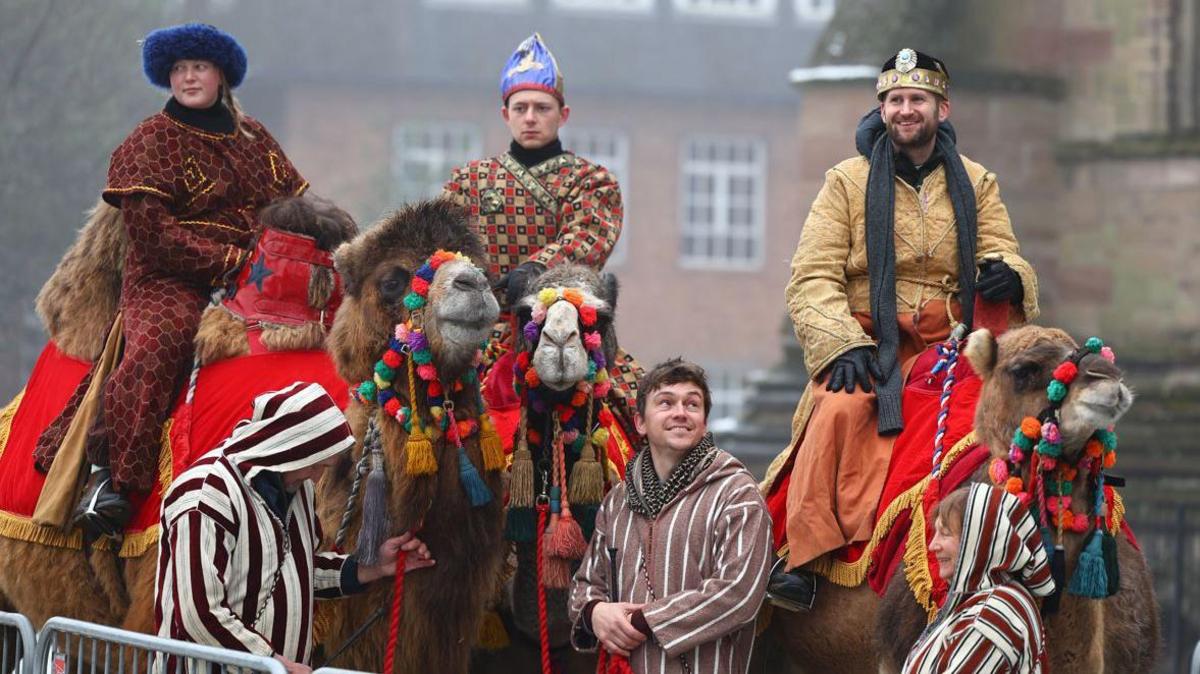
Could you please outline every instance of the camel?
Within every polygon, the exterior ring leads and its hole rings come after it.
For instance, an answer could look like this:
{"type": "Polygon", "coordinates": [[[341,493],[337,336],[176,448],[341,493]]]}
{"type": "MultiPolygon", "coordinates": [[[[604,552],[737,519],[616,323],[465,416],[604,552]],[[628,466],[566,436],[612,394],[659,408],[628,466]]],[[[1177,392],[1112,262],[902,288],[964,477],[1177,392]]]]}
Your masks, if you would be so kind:
{"type": "MultiPolygon", "coordinates": [[[[466,672],[488,599],[492,597],[506,549],[502,541],[503,454],[489,420],[483,415],[477,370],[480,350],[500,312],[486,277],[470,260],[484,260],[483,245],[469,226],[467,213],[446,200],[415,203],[389,216],[335,252],[335,264],[346,286],[346,297],[336,316],[327,345],[344,380],[363,383],[346,413],[359,442],[317,485],[318,512],[328,547],[371,549],[365,542],[384,519],[394,532],[416,528],[437,562],[435,566],[403,577],[394,672],[466,672]],[[408,336],[422,329],[428,350],[404,348],[387,357],[400,325],[408,336]],[[359,463],[373,467],[360,502],[353,484],[359,463]],[[460,450],[448,431],[479,418],[478,429],[459,430],[460,450]],[[403,399],[409,430],[396,418],[396,404],[382,401],[403,399]],[[377,362],[393,362],[380,386],[375,383],[377,362]],[[363,437],[379,438],[364,455],[363,437]],[[441,397],[436,388],[454,405],[437,407],[441,397]],[[437,419],[452,418],[443,433],[437,419]]],[[[321,606],[317,621],[318,643],[337,667],[376,671],[387,658],[389,619],[370,621],[377,607],[391,607],[394,587],[381,581],[359,595],[321,606]],[[359,639],[349,637],[366,625],[359,639]]]]}
{"type": "MultiPolygon", "coordinates": [[[[196,354],[205,367],[197,369],[192,403],[183,394],[164,430],[164,452],[160,460],[160,485],[141,517],[146,527],[117,546],[102,540],[88,555],[82,551],[79,533],[34,525],[26,513],[0,512],[0,609],[21,612],[38,627],[51,616],[63,616],[153,634],[157,531],[157,496],[192,458],[207,451],[227,435],[238,418],[239,400],[248,413],[251,395],[304,378],[321,382],[336,393],[345,391],[322,347],[326,330],[325,318],[341,299],[329,251],[357,230],[351,217],[327,202],[306,197],[283,199],[263,209],[258,216],[265,229],[256,256],[283,245],[292,257],[289,271],[299,276],[294,296],[274,297],[295,316],[310,314],[312,319],[250,325],[233,312],[247,309],[237,305],[237,295],[205,310],[196,339],[196,354]],[[275,383],[268,377],[255,382],[260,388],[244,384],[240,376],[253,364],[279,366],[275,383]],[[214,392],[232,381],[239,390],[234,394],[214,392]],[[186,431],[183,419],[203,419],[186,431]],[[46,592],[46,588],[69,588],[73,591],[46,592]]],[[[51,341],[24,391],[0,413],[0,455],[5,491],[15,484],[43,479],[34,473],[32,445],[43,426],[69,398],[101,349],[117,308],[125,241],[120,211],[100,201],[37,299],[51,341]],[[30,402],[42,386],[51,390],[40,406],[30,402]],[[40,376],[42,363],[54,363],[57,367],[40,376]]],[[[241,304],[249,302],[244,291],[241,304]]]]}
{"type": "MultiPolygon", "coordinates": [[[[801,671],[899,672],[906,656],[935,609],[928,596],[917,597],[908,580],[913,568],[906,553],[903,568],[894,572],[881,599],[866,583],[850,588],[823,581],[811,612],[774,610],[770,630],[801,671]]],[[[1052,672],[1150,672],[1155,665],[1159,641],[1158,610],[1147,560],[1121,532],[1115,534],[1120,570],[1119,593],[1101,600],[1075,596],[1062,588],[1060,608],[1044,620],[1052,672]]],[[[972,333],[964,354],[982,381],[974,418],[974,441],[1001,462],[1007,457],[1014,431],[1025,417],[1036,416],[1048,406],[1046,390],[1053,371],[1078,348],[1063,330],[1027,325],[996,338],[985,329],[972,333]]],[[[1129,408],[1133,396],[1122,381],[1118,366],[1093,353],[1079,361],[1079,375],[1070,386],[1061,406],[1062,460],[1072,463],[1082,458],[1085,445],[1097,429],[1110,428],[1129,408]]],[[[1078,565],[1088,531],[1080,533],[1067,530],[1062,535],[1068,584],[1078,565]]],[[[1071,511],[1083,519],[1092,497],[1086,471],[1080,470],[1073,483],[1073,493],[1089,496],[1072,500],[1071,511]]],[[[972,481],[991,481],[992,463],[986,460],[968,477],[972,481]]],[[[1028,464],[1021,475],[1029,482],[1028,464]]],[[[1111,509],[1121,510],[1118,498],[1111,509]]]]}
{"type": "MultiPolygon", "coordinates": [[[[620,427],[618,419],[606,411],[605,395],[609,373],[597,377],[619,354],[615,325],[618,289],[616,276],[571,263],[552,268],[531,281],[524,297],[515,305],[515,360],[502,360],[488,372],[488,402],[503,427],[517,430],[513,476],[522,474],[521,462],[528,460],[533,468],[550,461],[555,415],[563,419],[559,405],[576,408],[579,419],[569,418],[564,425],[574,447],[564,453],[564,475],[574,477],[577,465],[583,474],[592,469],[591,494],[583,493],[581,501],[570,500],[573,517],[582,523],[581,534],[587,539],[600,496],[620,478],[637,436],[633,430],[620,427]],[[496,402],[505,396],[495,389],[513,390],[510,378],[515,365],[521,395],[509,396],[510,406],[496,402]],[[591,416],[591,428],[605,428],[604,432],[579,439],[578,432],[591,416]],[[534,385],[528,379],[530,370],[537,375],[534,385]]],[[[537,670],[536,653],[541,641],[537,607],[537,571],[531,496],[542,488],[541,471],[533,471],[524,496],[518,495],[520,479],[515,477],[510,500],[508,538],[514,542],[513,573],[501,604],[520,641],[515,646],[478,657],[475,671],[488,671],[493,662],[499,671],[537,670]]],[[[572,671],[595,670],[595,656],[571,652],[568,644],[569,628],[566,612],[566,591],[559,578],[547,588],[547,648],[553,650],[552,658],[572,671]]],[[[580,495],[578,487],[566,489],[571,500],[580,495]]]]}

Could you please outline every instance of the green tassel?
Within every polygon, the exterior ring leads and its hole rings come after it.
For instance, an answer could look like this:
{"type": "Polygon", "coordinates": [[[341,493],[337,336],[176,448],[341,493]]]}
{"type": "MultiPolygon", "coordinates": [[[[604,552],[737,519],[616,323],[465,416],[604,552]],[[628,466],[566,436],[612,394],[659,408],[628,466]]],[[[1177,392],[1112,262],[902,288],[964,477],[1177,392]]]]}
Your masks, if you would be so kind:
{"type": "Polygon", "coordinates": [[[1120,590],[1120,570],[1118,558],[1117,542],[1114,536],[1106,530],[1103,534],[1102,546],[1104,563],[1107,579],[1107,596],[1113,596],[1120,590]]]}
{"type": "Polygon", "coordinates": [[[1098,530],[1094,530],[1081,554],[1075,570],[1070,582],[1069,592],[1074,595],[1088,598],[1099,599],[1108,596],[1108,582],[1103,551],[1103,534],[1098,530]]]}
{"type": "Polygon", "coordinates": [[[511,507],[507,509],[506,519],[505,538],[510,541],[520,543],[534,543],[536,530],[536,514],[533,507],[511,507]]]}
{"type": "Polygon", "coordinates": [[[467,455],[464,448],[460,446],[458,451],[459,465],[459,476],[460,482],[467,494],[473,508],[485,505],[491,501],[493,497],[492,493],[467,455]]]}

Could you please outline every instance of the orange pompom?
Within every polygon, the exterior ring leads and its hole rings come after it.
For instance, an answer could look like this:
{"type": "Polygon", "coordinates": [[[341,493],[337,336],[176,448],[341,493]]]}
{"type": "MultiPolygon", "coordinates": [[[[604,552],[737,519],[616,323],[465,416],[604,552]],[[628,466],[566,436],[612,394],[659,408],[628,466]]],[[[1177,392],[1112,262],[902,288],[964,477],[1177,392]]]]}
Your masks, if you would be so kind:
{"type": "Polygon", "coordinates": [[[561,295],[563,299],[569,302],[577,308],[583,303],[583,294],[577,289],[573,288],[569,288],[563,290],[561,295]]]}
{"type": "Polygon", "coordinates": [[[1096,458],[1100,457],[1103,453],[1103,447],[1099,440],[1093,438],[1088,441],[1085,446],[1086,455],[1089,457],[1096,458]]]}
{"type": "Polygon", "coordinates": [[[1105,469],[1111,468],[1115,465],[1116,461],[1116,451],[1110,451],[1104,454],[1103,465],[1105,469]]]}
{"type": "Polygon", "coordinates": [[[1034,439],[1040,437],[1041,429],[1042,424],[1035,417],[1026,417],[1022,420],[1020,429],[1023,435],[1029,438],[1034,439]]]}
{"type": "Polygon", "coordinates": [[[531,368],[525,372],[525,383],[531,388],[535,388],[539,386],[541,382],[536,370],[531,368]]]}
{"type": "Polygon", "coordinates": [[[1059,520],[1061,525],[1064,529],[1068,529],[1073,526],[1074,514],[1070,509],[1065,509],[1059,513],[1059,520]]]}
{"type": "Polygon", "coordinates": [[[1023,480],[1019,477],[1009,477],[1005,484],[1006,491],[1011,494],[1019,494],[1023,489],[1023,480]]]}
{"type": "Polygon", "coordinates": [[[1069,466],[1065,464],[1060,464],[1058,468],[1061,478],[1066,481],[1073,482],[1077,474],[1077,468],[1069,466]]]}
{"type": "Polygon", "coordinates": [[[587,393],[584,391],[576,391],[573,395],[570,402],[572,406],[577,407],[581,406],[586,402],[587,398],[587,393]]]}

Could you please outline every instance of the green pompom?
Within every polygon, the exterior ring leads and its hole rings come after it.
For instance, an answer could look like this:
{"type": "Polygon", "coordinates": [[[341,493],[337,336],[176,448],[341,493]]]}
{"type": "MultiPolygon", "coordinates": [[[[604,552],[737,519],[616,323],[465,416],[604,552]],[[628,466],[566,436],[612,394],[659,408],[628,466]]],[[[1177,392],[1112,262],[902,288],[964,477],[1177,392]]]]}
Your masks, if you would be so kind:
{"type": "Polygon", "coordinates": [[[1025,435],[1018,429],[1014,435],[1013,439],[1013,443],[1021,449],[1027,452],[1032,449],[1034,440],[1025,435]]]}
{"type": "Polygon", "coordinates": [[[1044,456],[1055,458],[1061,457],[1062,448],[1060,443],[1051,443],[1043,439],[1038,442],[1037,449],[1038,453],[1044,456]]]}
{"type": "Polygon", "coordinates": [[[1097,337],[1090,337],[1085,341],[1084,348],[1091,353],[1099,353],[1104,345],[1103,341],[1097,337]]]}
{"type": "Polygon", "coordinates": [[[388,382],[393,381],[396,373],[395,369],[389,366],[381,360],[382,361],[377,362],[374,369],[376,375],[388,382]]]}
{"type": "Polygon", "coordinates": [[[419,309],[425,306],[426,302],[425,298],[422,297],[414,292],[411,292],[406,295],[403,301],[405,306],[411,311],[419,309]]]}
{"type": "Polygon", "coordinates": [[[422,349],[412,353],[412,359],[414,363],[421,365],[432,362],[432,353],[430,349],[422,349]]]}
{"type": "Polygon", "coordinates": [[[358,393],[364,400],[372,402],[376,400],[378,389],[374,381],[364,381],[358,388],[358,393]]]}
{"type": "Polygon", "coordinates": [[[1047,397],[1051,403],[1059,403],[1066,397],[1067,391],[1066,385],[1057,380],[1053,380],[1047,387],[1047,397]]]}
{"type": "Polygon", "coordinates": [[[1099,441],[1106,451],[1115,451],[1117,444],[1117,437],[1115,433],[1109,430],[1104,429],[1096,430],[1095,437],[1099,441]]]}

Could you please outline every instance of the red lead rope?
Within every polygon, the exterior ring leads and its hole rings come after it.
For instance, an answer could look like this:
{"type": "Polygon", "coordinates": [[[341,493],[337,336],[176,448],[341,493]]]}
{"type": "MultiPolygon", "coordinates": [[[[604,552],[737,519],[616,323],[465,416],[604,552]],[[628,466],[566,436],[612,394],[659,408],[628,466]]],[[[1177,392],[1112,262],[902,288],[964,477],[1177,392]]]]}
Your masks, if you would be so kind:
{"type": "Polygon", "coordinates": [[[407,552],[401,549],[397,556],[395,570],[392,605],[391,606],[389,635],[385,655],[384,674],[393,674],[395,653],[397,646],[400,621],[407,552]]]}
{"type": "Polygon", "coordinates": [[[539,635],[542,674],[552,674],[552,670],[549,651],[549,640],[547,620],[547,609],[545,591],[543,580],[544,533],[549,505],[545,503],[539,503],[537,507],[538,519],[536,540],[537,592],[539,635]]]}

